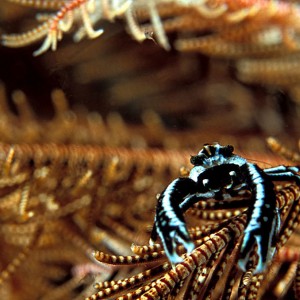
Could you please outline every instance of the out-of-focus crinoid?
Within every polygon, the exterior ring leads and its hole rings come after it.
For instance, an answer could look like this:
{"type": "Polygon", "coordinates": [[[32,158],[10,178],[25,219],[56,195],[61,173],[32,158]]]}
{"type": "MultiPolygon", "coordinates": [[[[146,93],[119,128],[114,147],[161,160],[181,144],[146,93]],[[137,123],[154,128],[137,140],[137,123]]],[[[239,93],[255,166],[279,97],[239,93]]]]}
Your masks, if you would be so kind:
{"type": "Polygon", "coordinates": [[[104,251],[113,251],[116,255],[126,251],[132,241],[147,242],[147,225],[150,221],[151,211],[155,201],[152,196],[161,186],[165,179],[178,173],[178,167],[187,163],[186,158],[188,154],[174,151],[168,152],[160,150],[134,150],[95,146],[44,144],[0,144],[0,161],[1,165],[0,184],[1,197],[0,206],[0,222],[1,250],[0,295],[2,299],[20,299],[26,296],[29,299],[73,299],[79,292],[75,290],[86,283],[81,279],[85,274],[99,272],[102,279],[111,277],[118,270],[113,267],[97,267],[91,258],[92,248],[99,247],[104,251]]]}
{"type": "Polygon", "coordinates": [[[145,270],[130,277],[116,281],[98,282],[94,286],[98,291],[86,299],[91,300],[108,298],[129,299],[166,299],[179,297],[185,299],[260,299],[271,292],[276,297],[284,296],[292,282],[295,278],[295,291],[299,297],[299,271],[298,267],[299,255],[297,236],[297,230],[300,220],[299,214],[300,204],[300,186],[292,182],[283,184],[277,184],[275,188],[276,194],[276,205],[280,211],[281,225],[276,244],[277,253],[270,263],[267,270],[260,274],[253,274],[258,259],[256,247],[250,255],[248,264],[244,272],[240,270],[237,264],[241,239],[247,220],[247,211],[250,199],[248,190],[243,194],[225,201],[216,200],[200,201],[191,209],[187,211],[188,220],[190,225],[189,230],[190,235],[196,247],[190,254],[185,253],[180,245],[177,251],[182,254],[183,262],[172,267],[166,258],[163,249],[160,244],[140,246],[132,245],[133,256],[114,256],[96,250],[94,256],[101,264],[116,265],[129,265],[129,267],[146,265],[145,270]]]}
{"type": "MultiPolygon", "coordinates": [[[[272,137],[271,137],[267,139],[267,143],[270,148],[273,152],[278,154],[285,158],[286,159],[293,162],[294,163],[299,165],[300,163],[300,154],[294,151],[289,150],[289,149],[282,144],[276,139],[272,137]]],[[[300,139],[299,141],[299,145],[298,146],[300,150],[300,139]]]]}
{"type": "Polygon", "coordinates": [[[298,102],[299,93],[296,87],[300,80],[299,67],[299,46],[300,14],[299,1],[285,0],[278,1],[268,0],[254,0],[250,1],[238,0],[190,0],[186,1],[176,0],[117,0],[113,1],[105,0],[6,0],[14,3],[47,13],[37,14],[37,20],[41,23],[36,27],[25,32],[13,34],[9,33],[2,34],[2,44],[8,47],[22,47],[44,39],[42,46],[33,54],[38,55],[50,49],[56,50],[58,41],[62,39],[63,35],[71,31],[75,31],[74,40],[78,41],[85,37],[96,38],[103,34],[101,21],[111,22],[117,19],[125,20],[129,32],[138,42],[147,39],[154,40],[165,49],[173,48],[182,52],[198,52],[211,56],[215,56],[233,60],[236,67],[236,75],[242,82],[264,84],[283,87],[287,89],[292,98],[296,97],[298,102]]]}
{"type": "Polygon", "coordinates": [[[191,33],[189,37],[180,37],[175,44],[175,48],[181,51],[198,51],[212,55],[235,56],[289,52],[299,51],[299,18],[300,12],[297,2],[293,1],[274,1],[270,0],[248,1],[240,0],[236,1],[228,0],[217,1],[213,0],[191,0],[187,1],[173,0],[119,0],[115,1],[101,0],[62,0],[58,1],[40,0],[8,0],[8,1],[39,9],[48,9],[55,12],[51,14],[41,15],[37,18],[42,22],[38,27],[25,33],[13,35],[3,35],[3,44],[10,47],[18,47],[27,45],[45,37],[43,45],[35,54],[40,54],[50,49],[55,50],[57,46],[57,41],[61,39],[63,34],[73,29],[73,22],[81,23],[75,37],[77,41],[86,35],[90,38],[95,38],[104,33],[102,29],[94,30],[92,26],[100,20],[107,20],[112,21],[116,18],[125,18],[129,31],[137,41],[141,41],[147,38],[154,38],[166,49],[170,49],[167,32],[191,33]]]}
{"type": "MultiPolygon", "coordinates": [[[[26,94],[20,90],[13,91],[11,96],[16,109],[16,113],[11,110],[10,105],[4,86],[0,81],[0,113],[2,120],[0,123],[0,139],[2,143],[50,143],[73,144],[84,144],[114,147],[141,148],[150,148],[157,147],[167,149],[175,149],[190,148],[199,143],[208,139],[208,133],[196,130],[178,132],[170,130],[164,123],[159,114],[151,110],[146,110],[141,113],[142,125],[131,125],[125,121],[119,113],[115,112],[111,112],[104,117],[100,113],[93,111],[89,111],[83,106],[72,109],[63,91],[59,89],[52,90],[51,97],[52,102],[49,106],[53,112],[52,116],[47,118],[43,118],[34,111],[26,94]]],[[[224,138],[220,137],[221,131],[210,127],[209,136],[210,140],[219,140],[233,143],[242,149],[248,147],[247,142],[239,143],[237,138],[224,133],[224,138]]],[[[265,147],[264,143],[260,139],[253,136],[253,140],[248,141],[256,144],[255,151],[263,151],[265,147]]]]}

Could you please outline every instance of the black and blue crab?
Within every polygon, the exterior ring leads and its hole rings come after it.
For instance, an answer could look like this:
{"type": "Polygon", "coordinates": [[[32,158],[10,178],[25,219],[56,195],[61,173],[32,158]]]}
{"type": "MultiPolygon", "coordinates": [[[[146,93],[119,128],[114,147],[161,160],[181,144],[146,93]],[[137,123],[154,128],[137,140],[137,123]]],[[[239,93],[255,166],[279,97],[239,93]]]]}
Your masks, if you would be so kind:
{"type": "Polygon", "coordinates": [[[299,167],[280,166],[263,169],[257,165],[249,162],[244,158],[233,153],[234,149],[232,145],[222,146],[216,143],[212,145],[205,145],[196,156],[191,156],[191,162],[194,166],[190,172],[189,177],[178,178],[171,182],[159,197],[157,205],[153,230],[151,236],[150,243],[154,243],[158,235],[161,240],[167,257],[173,265],[182,261],[181,256],[176,252],[176,248],[180,243],[189,253],[195,248],[187,230],[183,214],[186,210],[199,201],[212,198],[219,199],[236,190],[243,189],[250,190],[251,194],[250,205],[247,210],[248,218],[241,245],[238,263],[241,270],[246,271],[250,253],[257,244],[258,262],[253,273],[262,273],[275,253],[275,245],[280,226],[280,218],[279,211],[276,205],[276,198],[273,181],[294,181],[300,184],[299,167]]]}

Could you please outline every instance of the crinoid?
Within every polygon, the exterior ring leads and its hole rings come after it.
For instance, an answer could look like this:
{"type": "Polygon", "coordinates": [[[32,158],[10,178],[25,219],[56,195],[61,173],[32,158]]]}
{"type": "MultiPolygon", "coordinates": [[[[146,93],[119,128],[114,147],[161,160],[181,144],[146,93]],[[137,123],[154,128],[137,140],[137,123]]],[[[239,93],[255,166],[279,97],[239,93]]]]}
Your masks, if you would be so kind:
{"type": "Polygon", "coordinates": [[[178,166],[186,164],[186,156],[177,151],[166,152],[159,150],[134,150],[94,146],[45,144],[0,144],[1,175],[0,179],[1,201],[0,205],[1,217],[1,251],[6,254],[1,257],[0,292],[2,299],[18,299],[24,296],[34,299],[62,299],[63,295],[72,300],[78,293],[77,288],[84,284],[78,274],[94,272],[104,269],[108,279],[117,268],[95,266],[91,258],[92,249],[98,246],[104,251],[112,251],[117,254],[127,250],[132,240],[145,242],[147,238],[147,225],[150,220],[149,212],[155,203],[148,200],[155,190],[160,188],[166,177],[177,174],[178,166]],[[14,282],[18,282],[18,289],[14,289],[14,282]],[[133,204],[132,199],[136,199],[133,204]]]}
{"type": "Polygon", "coordinates": [[[79,40],[86,35],[91,38],[95,38],[104,33],[102,29],[94,30],[92,26],[100,20],[107,20],[112,21],[116,18],[122,18],[126,20],[129,31],[137,41],[141,41],[154,36],[160,45],[166,49],[170,49],[167,33],[172,32],[191,33],[191,37],[178,39],[175,44],[176,49],[182,51],[198,51],[212,55],[231,56],[240,56],[297,51],[299,47],[298,43],[299,25],[299,9],[297,4],[292,1],[272,1],[268,0],[250,1],[237,1],[225,0],[221,1],[207,0],[203,1],[195,0],[186,1],[172,0],[153,0],[149,1],[137,0],[119,0],[115,1],[101,0],[73,0],[69,1],[63,0],[58,1],[38,0],[8,0],[8,1],[40,9],[55,10],[54,14],[40,16],[41,25],[26,33],[11,35],[3,35],[3,44],[10,47],[18,47],[27,45],[46,37],[42,47],[36,51],[35,55],[41,54],[49,49],[55,50],[57,46],[57,41],[61,39],[63,34],[71,30],[74,22],[82,23],[75,36],[75,40],[79,40]]]}
{"type": "Polygon", "coordinates": [[[154,205],[154,201],[148,201],[155,192],[161,188],[162,182],[170,176],[178,176],[178,170],[181,165],[186,165],[187,152],[184,156],[181,151],[171,151],[169,159],[168,151],[151,149],[147,146],[160,139],[168,133],[154,133],[145,127],[141,129],[143,134],[130,129],[131,135],[125,134],[129,130],[118,114],[111,114],[105,123],[99,114],[70,110],[61,90],[54,90],[52,97],[55,113],[51,120],[42,120],[34,114],[23,91],[14,91],[13,98],[19,114],[14,113],[9,109],[2,84],[0,90],[0,109],[3,120],[0,127],[1,142],[0,149],[0,192],[1,196],[0,207],[0,233],[1,241],[0,299],[20,299],[24,298],[39,299],[74,299],[91,278],[87,275],[97,272],[103,281],[119,271],[115,268],[96,266],[90,256],[93,248],[98,247],[106,251],[112,251],[116,254],[126,253],[130,244],[137,236],[136,227],[140,229],[137,241],[147,241],[147,225],[151,220],[149,212],[154,205]],[[124,210],[124,205],[128,201],[127,207],[131,210],[124,210]],[[18,288],[14,288],[17,281],[18,288]],[[72,134],[76,130],[77,135],[72,134]]]}
{"type": "Polygon", "coordinates": [[[300,205],[300,186],[291,181],[275,185],[276,199],[276,206],[280,212],[281,225],[276,240],[276,254],[268,264],[267,269],[257,274],[255,270],[259,257],[258,248],[254,247],[249,255],[246,270],[242,271],[238,265],[241,240],[248,222],[247,210],[249,210],[251,195],[247,189],[237,195],[224,199],[212,199],[197,202],[186,214],[189,225],[188,232],[196,248],[187,254],[181,245],[177,245],[177,253],[182,256],[182,261],[173,265],[168,261],[163,248],[160,244],[146,245],[142,246],[132,245],[133,256],[117,256],[106,254],[100,251],[94,251],[94,257],[103,264],[134,267],[140,267],[145,266],[145,270],[128,278],[113,281],[99,282],[94,285],[97,292],[85,299],[91,300],[108,298],[127,299],[166,299],[179,297],[185,299],[255,299],[259,299],[271,292],[277,297],[281,297],[286,293],[291,283],[295,278],[296,293],[299,292],[299,280],[297,263],[300,254],[296,247],[299,242],[298,238],[297,227],[300,221],[299,213],[300,205]],[[268,290],[272,285],[272,291],[268,290]]]}
{"type": "MultiPolygon", "coordinates": [[[[26,15],[20,20],[20,25],[25,32],[12,34],[7,32],[1,35],[3,45],[9,47],[22,47],[44,39],[42,45],[33,55],[40,55],[49,49],[56,50],[58,42],[69,32],[75,32],[73,40],[78,41],[85,37],[96,38],[103,34],[104,22],[111,22],[116,20],[125,21],[128,30],[135,40],[142,41],[146,39],[154,40],[158,45],[168,50],[172,48],[180,52],[202,53],[210,57],[216,57],[231,61],[230,65],[234,66],[236,77],[246,83],[279,87],[285,90],[298,106],[299,92],[299,18],[300,14],[299,1],[288,1],[258,0],[248,1],[240,0],[236,1],[228,0],[217,1],[213,0],[191,0],[187,1],[175,0],[117,0],[113,1],[105,0],[6,0],[15,4],[26,6],[41,13],[37,15],[38,26],[34,27],[35,21],[31,21],[32,27],[27,31],[28,25],[26,15]]],[[[128,52],[122,43],[126,58],[128,52]]],[[[96,53],[101,59],[103,55],[96,53]]],[[[84,75],[83,80],[89,80],[84,75]]],[[[271,131],[267,134],[277,134],[271,131]]],[[[136,60],[134,55],[131,61],[136,60]]],[[[3,28],[7,28],[4,22],[3,28]]],[[[106,57],[102,59],[106,63],[106,57]]]]}

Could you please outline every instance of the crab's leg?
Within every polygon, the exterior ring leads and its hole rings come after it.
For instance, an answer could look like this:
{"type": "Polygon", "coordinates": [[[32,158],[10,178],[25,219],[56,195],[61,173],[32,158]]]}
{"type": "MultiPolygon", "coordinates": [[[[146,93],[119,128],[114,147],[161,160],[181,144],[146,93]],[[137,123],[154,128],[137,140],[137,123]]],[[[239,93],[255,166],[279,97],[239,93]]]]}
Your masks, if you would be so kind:
{"type": "Polygon", "coordinates": [[[298,184],[300,184],[300,175],[297,174],[297,172],[300,172],[300,167],[280,166],[277,167],[269,168],[263,170],[268,176],[270,180],[275,181],[281,181],[292,180],[296,182],[298,184]]]}
{"type": "Polygon", "coordinates": [[[280,220],[278,210],[276,206],[274,186],[268,175],[264,173],[264,171],[254,164],[247,163],[241,167],[248,185],[252,191],[253,206],[249,208],[249,222],[245,229],[240,252],[240,258],[238,262],[240,268],[245,271],[248,261],[250,253],[256,243],[258,247],[258,263],[253,273],[260,273],[264,271],[268,262],[272,259],[275,251],[274,242],[278,232],[280,220]]]}

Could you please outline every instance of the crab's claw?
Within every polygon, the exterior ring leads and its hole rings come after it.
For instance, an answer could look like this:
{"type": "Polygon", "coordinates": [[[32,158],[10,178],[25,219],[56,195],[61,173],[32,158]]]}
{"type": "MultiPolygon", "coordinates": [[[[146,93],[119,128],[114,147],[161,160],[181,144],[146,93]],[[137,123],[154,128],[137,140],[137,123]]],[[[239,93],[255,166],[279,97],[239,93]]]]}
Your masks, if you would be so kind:
{"type": "Polygon", "coordinates": [[[177,245],[182,244],[189,254],[194,249],[194,245],[190,238],[183,216],[184,210],[180,208],[180,204],[195,190],[195,182],[188,178],[179,178],[175,180],[163,191],[158,200],[154,225],[151,236],[150,243],[154,243],[158,235],[162,242],[167,257],[173,265],[183,260],[177,253],[177,245]]]}
{"type": "Polygon", "coordinates": [[[173,266],[174,264],[182,262],[183,260],[180,255],[177,254],[177,245],[178,247],[181,243],[186,250],[188,254],[189,253],[194,249],[194,244],[191,240],[189,236],[189,234],[184,223],[182,224],[172,228],[171,225],[164,229],[168,229],[167,234],[165,230],[163,234],[159,232],[159,235],[162,241],[166,255],[173,266]]]}
{"type": "Polygon", "coordinates": [[[253,249],[254,245],[257,244],[257,249],[258,261],[254,271],[252,272],[255,274],[264,272],[268,264],[272,259],[275,253],[276,248],[275,245],[276,238],[278,234],[280,226],[280,218],[278,208],[276,210],[273,221],[263,225],[269,225],[265,228],[261,228],[253,230],[246,228],[244,234],[240,252],[240,257],[238,262],[238,266],[245,272],[247,271],[247,266],[249,259],[250,254],[253,249]]]}

